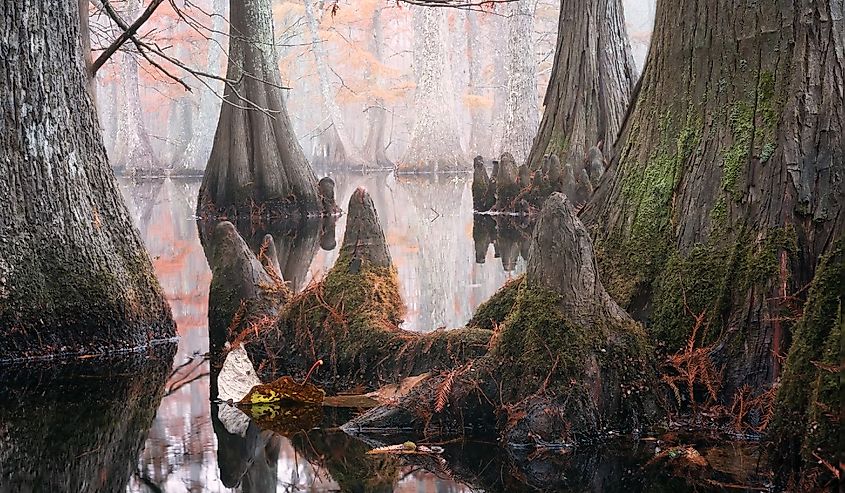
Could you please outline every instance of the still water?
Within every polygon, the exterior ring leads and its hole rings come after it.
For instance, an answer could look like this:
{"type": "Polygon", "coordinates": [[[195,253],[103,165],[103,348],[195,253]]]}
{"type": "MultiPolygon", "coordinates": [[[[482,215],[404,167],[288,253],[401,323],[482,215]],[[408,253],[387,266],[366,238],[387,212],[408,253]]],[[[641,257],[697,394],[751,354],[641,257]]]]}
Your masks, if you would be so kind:
{"type": "MultiPolygon", "coordinates": [[[[208,294],[211,273],[199,241],[194,213],[199,181],[169,179],[156,181],[121,180],[121,190],[147,246],[178,325],[179,347],[163,345],[148,353],[35,366],[0,368],[0,492],[23,491],[209,492],[222,491],[267,492],[393,491],[406,492],[516,491],[550,487],[572,491],[678,491],[682,483],[650,480],[639,471],[654,453],[654,444],[583,454],[556,452],[520,468],[527,460],[514,451],[504,453],[494,444],[447,444],[443,459],[407,461],[363,455],[371,447],[327,425],[289,438],[265,431],[252,422],[243,437],[231,434],[219,423],[217,405],[210,402],[207,326],[208,294]]],[[[373,196],[398,272],[408,310],[404,328],[423,331],[464,325],[475,308],[511,277],[524,271],[530,228],[486,217],[473,219],[468,178],[430,177],[399,179],[390,174],[335,174],[337,202],[344,208],[355,187],[364,186],[373,196]]],[[[325,273],[339,254],[329,233],[314,224],[293,228],[257,226],[251,232],[258,242],[267,231],[274,235],[286,279],[298,290],[325,273]]],[[[734,446],[723,461],[743,471],[758,461],[752,446],[734,446]]],[[[340,217],[335,226],[337,244],[341,242],[346,218],[340,217]]]]}

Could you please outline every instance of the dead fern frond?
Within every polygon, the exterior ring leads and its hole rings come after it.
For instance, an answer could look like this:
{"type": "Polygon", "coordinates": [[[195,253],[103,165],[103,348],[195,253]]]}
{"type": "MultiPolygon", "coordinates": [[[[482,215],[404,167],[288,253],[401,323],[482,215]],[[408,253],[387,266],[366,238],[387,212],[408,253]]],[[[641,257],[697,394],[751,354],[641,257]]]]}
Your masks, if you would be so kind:
{"type": "Polygon", "coordinates": [[[448,402],[449,397],[451,393],[453,384],[455,377],[458,373],[458,369],[454,369],[447,373],[445,378],[438,386],[436,391],[435,406],[434,411],[437,413],[441,412],[445,407],[448,402]]]}

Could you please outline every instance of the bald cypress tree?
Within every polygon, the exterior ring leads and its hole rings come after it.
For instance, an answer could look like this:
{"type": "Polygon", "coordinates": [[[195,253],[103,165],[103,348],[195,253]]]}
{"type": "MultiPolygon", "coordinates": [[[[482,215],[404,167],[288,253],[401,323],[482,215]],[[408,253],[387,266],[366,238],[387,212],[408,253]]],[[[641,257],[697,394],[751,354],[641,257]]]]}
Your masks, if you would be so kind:
{"type": "Polygon", "coordinates": [[[148,343],[152,339],[174,336],[174,324],[137,229],[133,225],[108,164],[93,103],[86,88],[89,81],[83,55],[78,2],[50,2],[29,0],[5,3],[0,28],[0,94],[3,128],[0,138],[0,252],[0,358],[38,356],[58,353],[122,349],[148,343]]]}

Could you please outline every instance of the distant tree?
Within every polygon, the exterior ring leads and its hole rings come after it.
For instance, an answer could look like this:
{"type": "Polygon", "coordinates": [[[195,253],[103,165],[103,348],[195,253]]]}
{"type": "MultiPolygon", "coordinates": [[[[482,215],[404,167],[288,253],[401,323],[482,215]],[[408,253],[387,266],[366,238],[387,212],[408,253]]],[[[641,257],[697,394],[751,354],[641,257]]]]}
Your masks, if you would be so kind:
{"type": "Polygon", "coordinates": [[[454,101],[450,70],[447,61],[447,33],[445,11],[439,8],[412,7],[414,30],[414,70],[417,87],[414,102],[414,123],[410,144],[404,155],[399,161],[397,167],[397,172],[438,172],[464,171],[469,169],[461,144],[453,107],[454,101]]]}
{"type": "Polygon", "coordinates": [[[519,0],[508,5],[507,10],[509,14],[507,40],[507,100],[501,148],[503,152],[510,152],[519,164],[526,161],[539,125],[539,111],[537,105],[537,89],[534,32],[534,19],[537,0],[519,0]]]}
{"type": "MultiPolygon", "coordinates": [[[[342,112],[335,98],[335,92],[330,79],[327,50],[320,36],[320,25],[318,16],[315,12],[313,0],[304,0],[306,24],[311,37],[311,51],[315,59],[319,84],[324,108],[328,116],[327,128],[322,135],[324,156],[314,156],[319,158],[320,163],[331,167],[352,168],[359,169],[366,166],[360,149],[354,144],[345,124],[342,112]]],[[[317,0],[318,7],[322,13],[323,0],[317,0]]]]}
{"type": "Polygon", "coordinates": [[[100,135],[95,109],[87,89],[89,78],[82,51],[79,2],[6,2],[0,30],[0,95],[4,125],[0,145],[0,251],[0,358],[36,356],[66,352],[97,351],[132,347],[175,334],[174,323],[141,240],[117,188],[100,135]]]}
{"type": "MultiPolygon", "coordinates": [[[[386,130],[387,114],[385,99],[378,93],[371,93],[368,98],[366,111],[368,116],[368,126],[367,135],[363,151],[369,165],[378,168],[393,168],[394,164],[386,155],[385,131],[386,130]]],[[[369,50],[374,60],[367,69],[371,75],[375,72],[374,68],[383,61],[382,48],[384,42],[381,15],[382,6],[375,6],[371,18],[371,33],[369,37],[369,50]]],[[[381,89],[378,76],[371,83],[376,85],[376,89],[381,89]]]]}
{"type": "MultiPolygon", "coordinates": [[[[141,107],[139,69],[139,54],[130,43],[124,47],[124,51],[119,54],[118,61],[121,73],[120,85],[122,98],[118,109],[117,132],[114,152],[112,158],[116,170],[128,174],[160,174],[163,170],[154,151],[145,123],[144,113],[141,107]]],[[[128,0],[125,4],[127,18],[133,19],[137,18],[141,10],[142,5],[141,0],[128,0]]]]}

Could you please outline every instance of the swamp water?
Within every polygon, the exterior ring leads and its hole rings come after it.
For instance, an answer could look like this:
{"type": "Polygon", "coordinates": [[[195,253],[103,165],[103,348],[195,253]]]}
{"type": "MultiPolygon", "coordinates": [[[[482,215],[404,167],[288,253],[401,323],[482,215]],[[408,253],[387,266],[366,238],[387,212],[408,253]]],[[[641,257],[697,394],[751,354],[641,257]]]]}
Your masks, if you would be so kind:
{"type": "MultiPolygon", "coordinates": [[[[221,411],[210,399],[209,364],[203,356],[208,350],[208,291],[211,275],[199,238],[194,212],[199,181],[167,179],[135,182],[122,179],[121,188],[134,219],[144,239],[178,325],[179,344],[162,344],[145,353],[61,362],[0,367],[0,492],[26,491],[55,493],[96,491],[165,492],[241,491],[246,492],[431,492],[552,490],[575,491],[688,491],[690,482],[647,466],[661,443],[654,438],[632,441],[611,440],[591,450],[506,451],[494,443],[447,443],[441,455],[400,457],[364,455],[373,446],[336,429],[348,417],[329,410],[309,422],[321,424],[306,432],[264,430],[253,421],[239,434],[230,433],[217,417],[221,411]]],[[[516,221],[472,216],[469,178],[423,177],[397,179],[389,174],[334,174],[338,204],[344,208],[355,188],[365,186],[375,202],[399,276],[407,311],[404,328],[421,331],[464,325],[474,310],[508,279],[524,271],[530,228],[516,221]]],[[[253,224],[241,233],[250,245],[273,233],[285,278],[299,291],[333,265],[344,230],[345,216],[336,220],[334,242],[330,225],[314,222],[293,227],[253,224]]],[[[756,443],[727,444],[715,438],[674,439],[695,446],[724,476],[695,484],[695,491],[728,491],[765,483],[756,443]]],[[[396,437],[388,443],[401,443],[403,437],[396,437]]]]}

